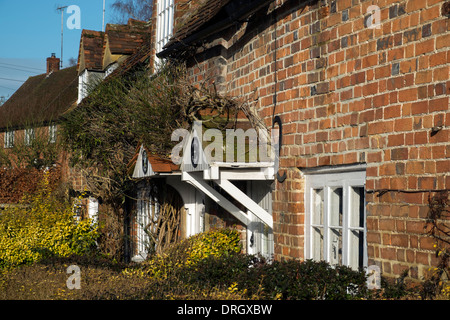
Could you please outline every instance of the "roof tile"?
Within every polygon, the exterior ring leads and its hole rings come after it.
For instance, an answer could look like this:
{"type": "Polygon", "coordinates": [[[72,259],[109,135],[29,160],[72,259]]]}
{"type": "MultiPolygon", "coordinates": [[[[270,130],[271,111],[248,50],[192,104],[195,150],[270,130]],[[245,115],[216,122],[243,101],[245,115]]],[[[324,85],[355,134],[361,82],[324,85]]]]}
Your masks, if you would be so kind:
{"type": "Polygon", "coordinates": [[[83,30],[81,36],[80,43],[79,56],[77,68],[79,72],[80,64],[80,58],[84,55],[84,68],[90,70],[102,70],[103,64],[102,56],[103,56],[104,37],[104,33],[102,32],[90,30],[83,30]]]}
{"type": "Polygon", "coordinates": [[[184,22],[179,25],[175,31],[174,35],[170,41],[166,44],[165,49],[176,42],[180,41],[193,34],[197,31],[205,24],[213,19],[221,10],[224,6],[228,4],[231,0],[206,0],[198,6],[198,9],[190,12],[183,18],[184,22]]]}

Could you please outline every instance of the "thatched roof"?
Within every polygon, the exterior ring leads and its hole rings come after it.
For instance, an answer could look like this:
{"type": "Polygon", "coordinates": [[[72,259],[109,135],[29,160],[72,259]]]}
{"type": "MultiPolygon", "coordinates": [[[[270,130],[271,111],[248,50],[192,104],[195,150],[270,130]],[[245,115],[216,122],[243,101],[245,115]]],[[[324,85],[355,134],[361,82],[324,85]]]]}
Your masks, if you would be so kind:
{"type": "Polygon", "coordinates": [[[19,128],[31,125],[38,125],[50,122],[55,121],[77,101],[77,93],[78,79],[76,66],[53,72],[48,75],[46,73],[31,77],[0,107],[0,129],[13,128],[19,128]]]}

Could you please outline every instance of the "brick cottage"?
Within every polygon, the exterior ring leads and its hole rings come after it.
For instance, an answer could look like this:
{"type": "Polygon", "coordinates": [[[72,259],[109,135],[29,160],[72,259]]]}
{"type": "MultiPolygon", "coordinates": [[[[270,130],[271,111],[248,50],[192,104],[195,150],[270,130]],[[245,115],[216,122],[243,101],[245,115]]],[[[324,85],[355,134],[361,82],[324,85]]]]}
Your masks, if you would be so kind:
{"type": "MultiPolygon", "coordinates": [[[[421,279],[429,267],[436,264],[433,239],[426,235],[426,221],[429,210],[429,198],[450,190],[449,96],[450,90],[449,65],[450,59],[449,2],[436,0],[361,1],[357,0],[317,1],[264,0],[244,1],[209,1],[187,2],[198,7],[191,8],[176,25],[173,36],[157,55],[161,58],[186,63],[191,83],[214,82],[222,94],[240,99],[256,110],[268,128],[272,128],[276,115],[282,120],[282,143],[279,173],[272,192],[273,244],[274,258],[319,259],[355,267],[378,266],[384,275],[397,276],[407,269],[412,278],[421,279]]],[[[155,10],[155,15],[164,14],[164,10],[155,10]]]]}
{"type": "MultiPolygon", "coordinates": [[[[81,105],[88,94],[87,87],[97,81],[144,66],[157,73],[158,65],[165,60],[186,65],[190,83],[199,86],[210,83],[223,96],[235,99],[246,105],[269,131],[278,128],[280,133],[279,161],[205,161],[201,131],[191,127],[180,164],[151,154],[146,146],[137,146],[136,156],[129,163],[129,173],[136,181],[136,197],[127,202],[125,235],[129,241],[125,249],[126,258],[138,261],[146,258],[149,251],[147,229],[151,213],[158,212],[158,200],[151,195],[155,185],[162,189],[169,186],[181,213],[179,233],[184,238],[215,227],[233,226],[241,230],[244,251],[278,259],[312,259],[347,265],[355,269],[377,266],[384,275],[394,277],[407,270],[412,279],[424,279],[429,267],[436,265],[435,240],[427,232],[430,203],[435,197],[448,200],[450,185],[449,101],[450,87],[450,34],[449,29],[450,1],[440,0],[183,0],[154,0],[153,18],[147,23],[130,20],[126,26],[107,26],[105,33],[83,30],[77,69],[73,76],[78,83],[78,101],[75,93],[68,104],[81,105]]],[[[73,174],[72,183],[75,190],[84,191],[86,183],[82,176],[73,174]]],[[[97,200],[89,198],[87,205],[95,213],[98,209],[97,200]]],[[[5,125],[3,136],[7,149],[9,130],[5,125]]]]}

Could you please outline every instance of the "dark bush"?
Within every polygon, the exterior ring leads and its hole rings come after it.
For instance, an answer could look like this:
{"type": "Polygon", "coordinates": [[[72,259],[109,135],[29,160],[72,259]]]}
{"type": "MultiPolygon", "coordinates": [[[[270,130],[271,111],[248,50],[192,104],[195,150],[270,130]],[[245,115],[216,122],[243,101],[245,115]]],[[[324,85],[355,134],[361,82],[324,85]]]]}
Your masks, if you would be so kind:
{"type": "Polygon", "coordinates": [[[244,293],[245,298],[310,300],[315,299],[354,299],[367,298],[368,294],[365,272],[358,272],[344,266],[332,266],[325,262],[317,262],[310,260],[302,262],[295,260],[278,261],[268,262],[261,258],[253,255],[237,254],[232,254],[220,257],[210,257],[199,262],[196,268],[189,268],[181,270],[178,276],[181,281],[201,290],[209,290],[213,288],[227,288],[235,284],[240,291],[244,293]]]}
{"type": "Polygon", "coordinates": [[[409,270],[407,269],[402,272],[402,273],[398,278],[394,279],[387,279],[383,277],[381,279],[381,285],[383,292],[383,296],[388,299],[398,299],[403,297],[411,293],[407,286],[404,279],[408,276],[409,270]]]}
{"type": "Polygon", "coordinates": [[[239,278],[245,278],[248,273],[249,266],[252,266],[256,258],[254,256],[235,253],[233,254],[229,254],[219,257],[211,256],[198,262],[198,263],[195,267],[180,269],[178,274],[181,280],[202,289],[205,289],[213,287],[229,287],[232,283],[237,282],[239,278]]]}
{"type": "MultiPolygon", "coordinates": [[[[253,281],[259,281],[263,289],[263,298],[270,299],[298,299],[302,300],[321,299],[352,299],[363,298],[367,296],[366,279],[365,273],[356,271],[344,266],[339,266],[333,267],[324,261],[316,262],[309,260],[302,262],[294,260],[288,260],[286,261],[275,261],[270,264],[265,264],[255,267],[251,272],[258,273],[257,277],[253,276],[253,281]]],[[[255,288],[256,283],[251,286],[248,282],[246,286],[255,288]]]]}

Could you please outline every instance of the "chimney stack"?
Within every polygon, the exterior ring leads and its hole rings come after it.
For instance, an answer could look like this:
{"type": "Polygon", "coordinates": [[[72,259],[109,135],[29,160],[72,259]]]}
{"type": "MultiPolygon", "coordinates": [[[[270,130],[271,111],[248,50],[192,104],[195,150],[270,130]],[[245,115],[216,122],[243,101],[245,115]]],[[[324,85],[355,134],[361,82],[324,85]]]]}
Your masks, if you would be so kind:
{"type": "Polygon", "coordinates": [[[51,57],[47,58],[47,75],[48,75],[53,72],[58,71],[59,71],[60,67],[60,59],[58,58],[56,58],[55,53],[52,53],[51,57]]]}

